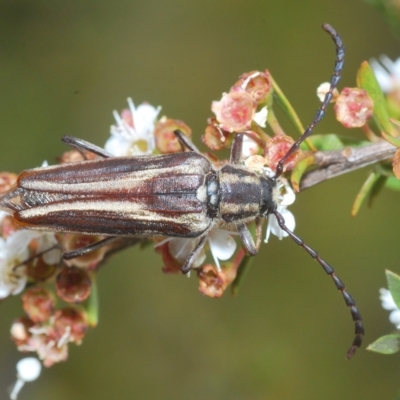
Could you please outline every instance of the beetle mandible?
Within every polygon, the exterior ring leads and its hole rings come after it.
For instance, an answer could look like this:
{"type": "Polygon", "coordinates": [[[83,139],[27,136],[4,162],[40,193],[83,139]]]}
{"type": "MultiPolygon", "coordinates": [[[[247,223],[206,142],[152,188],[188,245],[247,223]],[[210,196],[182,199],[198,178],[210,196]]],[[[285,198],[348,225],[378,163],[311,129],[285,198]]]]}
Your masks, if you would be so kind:
{"type": "Polygon", "coordinates": [[[86,150],[99,155],[100,159],[39,168],[23,171],[18,177],[16,184],[0,198],[0,208],[12,214],[16,223],[22,228],[107,236],[107,238],[84,248],[64,253],[64,260],[80,256],[121,236],[149,237],[160,236],[199,238],[197,245],[186,260],[182,268],[182,273],[188,273],[206,241],[208,232],[218,223],[234,225],[248,254],[256,256],[261,242],[261,220],[275,214],[280,228],[313,257],[333,280],[350,310],[355,326],[355,337],[347,355],[349,359],[361,344],[364,329],[360,313],[342,281],[336,276],[334,269],[287,227],[283,217],[277,210],[274,194],[278,178],[282,175],[285,163],[311,133],[316,125],[323,117],[339,81],[344,62],[344,46],[340,37],[330,25],[326,24],[322,28],[328,32],[334,41],[337,55],[329,89],[311,124],[278,163],[275,175],[271,177],[248,170],[241,162],[244,131],[236,134],[231,149],[230,162],[218,170],[210,162],[182,132],[174,131],[184,151],[180,153],[155,156],[113,157],[101,148],[83,140],[66,136],[63,141],[80,150],[86,150]],[[257,225],[255,242],[246,224],[254,221],[257,225]]]}

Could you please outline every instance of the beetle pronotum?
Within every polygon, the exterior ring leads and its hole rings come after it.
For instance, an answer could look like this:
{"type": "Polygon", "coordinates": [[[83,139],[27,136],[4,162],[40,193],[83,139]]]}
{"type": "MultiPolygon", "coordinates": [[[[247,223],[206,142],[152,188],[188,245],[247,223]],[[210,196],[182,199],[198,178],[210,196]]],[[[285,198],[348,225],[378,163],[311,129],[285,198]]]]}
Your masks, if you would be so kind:
{"type": "Polygon", "coordinates": [[[110,241],[119,236],[135,236],[140,237],[163,236],[199,238],[198,243],[183,265],[182,272],[187,273],[204,245],[209,231],[218,223],[226,223],[235,226],[245,249],[251,255],[257,255],[261,240],[261,220],[271,214],[275,216],[280,227],[315,259],[332,278],[350,310],[355,326],[355,337],[347,355],[349,359],[361,344],[364,329],[361,317],[353,299],[346,290],[344,284],[335,274],[334,269],[301,239],[286,227],[284,219],[277,209],[273,194],[277,179],[282,175],[285,161],[297,150],[302,142],[312,133],[314,127],[323,117],[340,78],[344,61],[344,48],[341,38],[332,27],[326,24],[322,27],[329,33],[335,42],[337,54],[334,71],[330,81],[330,88],[310,125],[279,162],[274,177],[269,177],[249,170],[240,163],[244,132],[238,133],[235,137],[231,150],[230,163],[217,170],[180,131],[174,131],[184,151],[180,153],[155,156],[113,157],[104,150],[83,140],[70,137],[62,138],[65,142],[81,150],[87,150],[98,155],[99,159],[33,169],[21,172],[14,187],[0,198],[0,208],[12,213],[17,224],[23,228],[109,236],[103,240],[85,248],[65,253],[64,258],[69,259],[83,254],[110,241]],[[253,221],[257,224],[255,243],[246,224],[253,221]]]}

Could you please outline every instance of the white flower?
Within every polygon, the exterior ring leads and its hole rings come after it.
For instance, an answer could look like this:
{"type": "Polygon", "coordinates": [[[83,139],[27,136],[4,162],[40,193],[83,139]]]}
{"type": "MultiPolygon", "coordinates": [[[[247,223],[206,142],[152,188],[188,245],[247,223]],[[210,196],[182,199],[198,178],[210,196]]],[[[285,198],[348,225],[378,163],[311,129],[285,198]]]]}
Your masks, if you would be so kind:
{"type": "MultiPolygon", "coordinates": [[[[325,96],[329,91],[331,85],[330,82],[324,82],[320,84],[316,92],[317,96],[321,102],[323,102],[325,98],[325,96]]],[[[337,88],[335,88],[332,93],[333,97],[332,95],[331,103],[336,101],[336,100],[339,95],[337,88]]]]}
{"type": "Polygon", "coordinates": [[[20,360],[17,364],[17,380],[10,394],[10,400],[16,400],[21,389],[26,382],[30,382],[36,380],[39,376],[41,372],[41,363],[36,358],[32,357],[28,357],[20,360]]]}
{"type": "Polygon", "coordinates": [[[252,156],[258,151],[259,147],[257,143],[248,136],[244,134],[243,138],[241,159],[247,159],[252,156]]]}
{"type": "Polygon", "coordinates": [[[213,257],[217,268],[220,272],[220,267],[219,260],[224,261],[230,259],[233,255],[236,249],[237,243],[232,237],[232,233],[218,228],[214,228],[209,232],[208,237],[209,244],[211,253],[213,257]]]}
{"type": "MultiPolygon", "coordinates": [[[[165,240],[168,241],[168,247],[171,254],[179,263],[183,264],[190,255],[197,245],[199,241],[199,238],[188,238],[172,237],[165,240]]],[[[193,264],[193,268],[199,267],[204,261],[206,256],[204,250],[201,251],[196,258],[193,264]]],[[[160,245],[166,242],[164,241],[157,244],[160,245]]]]}
{"type": "Polygon", "coordinates": [[[20,293],[25,288],[27,281],[26,267],[20,264],[28,258],[29,254],[26,239],[26,231],[17,231],[5,239],[0,238],[0,298],[5,298],[11,294],[15,295],[20,293]]]}
{"type": "MultiPolygon", "coordinates": [[[[290,205],[295,201],[295,194],[285,178],[278,177],[276,186],[273,190],[273,199],[277,206],[277,210],[282,216],[285,222],[285,224],[290,231],[293,231],[295,227],[295,220],[294,215],[286,208],[290,205]]],[[[268,224],[266,232],[266,236],[264,242],[267,243],[271,233],[281,239],[288,236],[288,234],[280,228],[280,227],[274,214],[268,215],[268,224]]],[[[264,168],[264,172],[267,176],[271,176],[271,170],[268,168],[264,168]]]]}
{"type": "MultiPolygon", "coordinates": [[[[236,241],[232,238],[232,233],[218,228],[213,228],[207,235],[207,239],[209,243],[210,250],[215,262],[217,269],[221,270],[219,260],[225,261],[232,257],[236,249],[236,241]]],[[[176,260],[183,264],[190,255],[200,240],[199,238],[167,238],[170,253],[176,260]]],[[[199,267],[204,261],[206,257],[204,250],[202,250],[196,258],[193,264],[193,268],[199,267]]],[[[159,243],[160,246],[166,241],[159,243]]]]}
{"type": "Polygon", "coordinates": [[[0,299],[8,296],[11,294],[16,295],[22,292],[26,285],[27,281],[27,277],[26,266],[22,264],[30,257],[28,246],[32,240],[38,239],[38,254],[43,252],[43,259],[46,264],[55,264],[59,262],[61,255],[61,251],[57,248],[47,252],[46,251],[55,245],[57,241],[53,233],[47,233],[24,230],[17,230],[5,239],[0,237],[0,299]]]}
{"type": "Polygon", "coordinates": [[[49,265],[54,265],[59,263],[62,255],[62,251],[59,247],[55,247],[58,243],[54,233],[50,232],[36,232],[41,234],[38,238],[39,243],[38,245],[37,254],[41,254],[44,262],[49,265]]]}
{"type": "Polygon", "coordinates": [[[151,154],[155,148],[154,128],[156,119],[161,109],[160,105],[157,109],[149,104],[141,104],[136,108],[131,98],[128,98],[129,109],[122,111],[121,115],[116,111],[112,112],[118,125],[111,125],[111,136],[105,144],[105,150],[115,156],[123,156],[151,154]]]}
{"type": "Polygon", "coordinates": [[[266,122],[268,114],[268,111],[267,106],[265,106],[261,108],[260,111],[256,112],[253,118],[253,122],[254,121],[261,127],[265,128],[266,126],[266,122]]]}
{"type": "Polygon", "coordinates": [[[400,87],[400,57],[395,62],[385,55],[379,56],[379,61],[375,59],[370,59],[370,64],[374,72],[382,91],[386,93],[400,87]]]}
{"type": "Polygon", "coordinates": [[[390,322],[394,324],[398,330],[399,328],[400,330],[400,310],[397,306],[393,299],[391,292],[388,289],[382,288],[380,290],[380,298],[382,305],[383,308],[391,311],[389,318],[390,322]]]}

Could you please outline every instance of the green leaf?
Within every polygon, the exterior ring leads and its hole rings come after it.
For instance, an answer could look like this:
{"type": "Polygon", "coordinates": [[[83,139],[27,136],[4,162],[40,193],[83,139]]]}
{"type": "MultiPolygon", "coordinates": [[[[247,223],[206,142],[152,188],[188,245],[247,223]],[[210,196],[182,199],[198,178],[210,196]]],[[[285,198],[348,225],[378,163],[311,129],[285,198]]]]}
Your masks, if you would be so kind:
{"type": "Polygon", "coordinates": [[[382,132],[382,134],[383,138],[391,144],[399,148],[400,148],[400,139],[399,137],[395,137],[388,135],[384,132],[382,132]]]}
{"type": "Polygon", "coordinates": [[[99,318],[99,308],[98,293],[98,289],[95,275],[91,273],[91,282],[92,280],[91,292],[89,298],[85,301],[83,305],[87,313],[88,320],[89,326],[93,327],[97,326],[99,318]]]}
{"type": "MultiPolygon", "coordinates": [[[[371,144],[370,141],[356,139],[355,137],[345,136],[335,134],[314,134],[308,138],[308,140],[316,150],[324,151],[335,150],[341,150],[347,146],[351,147],[356,148],[371,144]]],[[[299,147],[303,150],[307,150],[309,146],[301,146],[299,147]]]]}
{"type": "Polygon", "coordinates": [[[374,342],[367,347],[367,351],[368,350],[382,354],[393,354],[399,351],[400,349],[400,334],[389,334],[391,335],[386,335],[379,338],[374,342]]]}
{"type": "Polygon", "coordinates": [[[242,283],[244,279],[246,274],[250,267],[255,257],[252,257],[246,254],[238,267],[237,272],[237,274],[234,280],[231,285],[231,292],[232,296],[236,296],[238,292],[240,284],[242,283]]]}
{"type": "Polygon", "coordinates": [[[386,270],[386,276],[388,284],[388,287],[392,295],[393,299],[396,304],[397,307],[400,308],[400,276],[389,270],[386,270]]]}
{"type": "Polygon", "coordinates": [[[357,86],[367,91],[369,96],[371,97],[374,103],[374,109],[373,113],[374,119],[380,131],[384,131],[388,134],[392,136],[397,136],[397,132],[390,121],[389,117],[389,113],[387,105],[385,98],[374,73],[368,62],[364,61],[361,65],[357,73],[357,86]]]}
{"type": "Polygon", "coordinates": [[[305,130],[299,118],[294,109],[276,82],[270,74],[275,96],[279,105],[294,125],[300,134],[301,135],[305,130]]]}
{"type": "Polygon", "coordinates": [[[400,191],[400,180],[393,176],[389,177],[388,177],[385,183],[385,187],[386,187],[392,190],[400,191]]]}
{"type": "Polygon", "coordinates": [[[384,185],[388,177],[382,175],[376,171],[372,171],[362,186],[354,201],[351,211],[351,216],[356,216],[362,204],[367,197],[368,199],[368,205],[371,206],[373,201],[380,191],[384,185]]]}
{"type": "Polygon", "coordinates": [[[362,186],[355,199],[351,210],[351,214],[352,216],[356,216],[362,204],[371,191],[373,186],[377,181],[379,179],[380,175],[374,171],[372,172],[371,172],[362,186]]]}
{"type": "Polygon", "coordinates": [[[340,138],[335,134],[315,134],[311,136],[310,135],[309,140],[314,146],[317,150],[323,151],[336,150],[340,150],[344,148],[345,146],[340,138]]]}
{"type": "Polygon", "coordinates": [[[371,191],[369,195],[368,202],[368,206],[371,207],[373,202],[380,192],[384,186],[387,179],[387,176],[381,175],[378,179],[373,186],[371,191]]]}
{"type": "Polygon", "coordinates": [[[309,166],[313,165],[315,160],[314,155],[310,155],[300,160],[292,171],[290,181],[291,179],[291,185],[293,189],[295,192],[299,192],[300,188],[300,182],[303,175],[306,170],[309,166]]]}

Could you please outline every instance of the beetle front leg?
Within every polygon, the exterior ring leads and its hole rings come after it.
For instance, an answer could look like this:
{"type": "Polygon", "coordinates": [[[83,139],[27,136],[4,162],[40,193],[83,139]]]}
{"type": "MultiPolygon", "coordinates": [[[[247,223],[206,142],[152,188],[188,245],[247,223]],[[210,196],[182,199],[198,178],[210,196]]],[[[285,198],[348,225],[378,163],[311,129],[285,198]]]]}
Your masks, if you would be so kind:
{"type": "Polygon", "coordinates": [[[187,274],[192,268],[192,266],[196,258],[204,246],[207,238],[207,234],[203,235],[205,236],[202,236],[199,242],[190,255],[189,255],[181,269],[182,273],[187,274]]]}
{"type": "Polygon", "coordinates": [[[255,245],[257,252],[259,251],[261,243],[262,231],[262,220],[260,217],[256,217],[255,224],[256,222],[256,241],[255,245]]]}
{"type": "Polygon", "coordinates": [[[119,238],[119,237],[115,236],[111,236],[104,239],[98,241],[89,245],[74,250],[68,251],[63,253],[62,258],[65,260],[70,260],[84,255],[88,253],[96,250],[113,242],[119,238]]]}
{"type": "Polygon", "coordinates": [[[231,148],[230,163],[235,164],[239,164],[240,162],[241,157],[242,153],[243,141],[244,134],[245,133],[241,132],[235,135],[231,148]]]}
{"type": "Polygon", "coordinates": [[[67,144],[79,151],[80,153],[84,155],[82,152],[84,150],[91,152],[99,156],[104,158],[108,158],[113,157],[112,155],[102,148],[84,140],[66,135],[67,136],[63,136],[62,141],[67,144]]]}
{"type": "Polygon", "coordinates": [[[175,130],[174,133],[181,145],[184,151],[185,147],[186,148],[193,152],[200,153],[199,149],[195,146],[183,132],[179,130],[175,130]]]}
{"type": "Polygon", "coordinates": [[[261,230],[257,229],[257,245],[255,244],[252,236],[251,233],[248,228],[244,223],[241,223],[236,225],[240,238],[244,247],[249,254],[249,255],[253,256],[257,254],[261,241],[261,230]]]}

